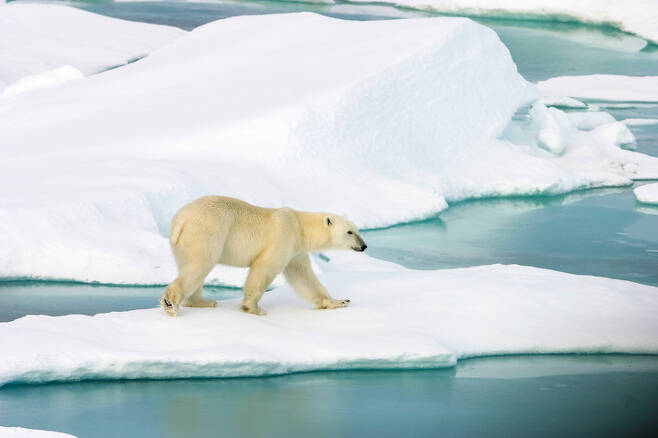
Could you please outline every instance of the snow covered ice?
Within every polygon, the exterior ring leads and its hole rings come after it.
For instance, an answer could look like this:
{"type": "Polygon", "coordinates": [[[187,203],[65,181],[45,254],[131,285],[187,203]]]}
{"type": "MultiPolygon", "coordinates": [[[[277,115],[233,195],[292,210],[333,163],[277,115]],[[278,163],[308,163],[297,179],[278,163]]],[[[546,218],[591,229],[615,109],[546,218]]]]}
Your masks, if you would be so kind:
{"type": "Polygon", "coordinates": [[[75,438],[75,436],[69,434],[57,432],[24,428],[20,427],[6,427],[0,426],[0,438],[75,438]]]}
{"type": "MultiPolygon", "coordinates": [[[[618,148],[632,136],[624,124],[588,119],[589,132],[578,129],[583,122],[538,102],[535,88],[519,75],[506,47],[492,30],[461,17],[357,22],[304,13],[236,17],[210,23],[179,37],[137,62],[55,87],[0,99],[0,195],[4,201],[0,207],[0,276],[7,278],[47,278],[129,284],[166,284],[176,275],[166,236],[172,215],[185,203],[206,193],[233,196],[258,205],[345,213],[361,227],[376,227],[428,217],[455,201],[488,196],[554,194],[590,187],[629,185],[633,178],[658,178],[658,159],[618,148]]],[[[209,277],[210,283],[241,285],[245,272],[218,267],[209,277]]]]}
{"type": "Polygon", "coordinates": [[[610,101],[649,102],[658,102],[658,76],[629,76],[596,74],[594,75],[568,76],[553,77],[547,80],[538,82],[537,86],[542,96],[553,97],[565,96],[610,101]]]}
{"type": "Polygon", "coordinates": [[[568,274],[531,267],[497,265],[437,271],[415,271],[370,259],[376,273],[365,270],[344,271],[341,265],[319,277],[335,297],[352,299],[351,307],[328,311],[316,310],[296,296],[287,285],[266,293],[261,303],[268,313],[264,318],[239,311],[239,300],[222,301],[213,309],[183,308],[178,318],[170,318],[159,308],[85,316],[73,315],[54,317],[31,315],[0,325],[0,349],[6,352],[0,364],[0,383],[106,379],[259,376],[318,370],[452,367],[458,359],[488,355],[550,353],[658,353],[658,319],[658,288],[625,281],[568,274]]]}
{"type": "Polygon", "coordinates": [[[186,33],[173,27],[133,22],[106,17],[74,8],[54,5],[13,3],[0,7],[0,89],[7,96],[12,96],[33,88],[52,86],[122,64],[143,56],[186,33]],[[13,84],[11,91],[4,89],[13,84]]]}

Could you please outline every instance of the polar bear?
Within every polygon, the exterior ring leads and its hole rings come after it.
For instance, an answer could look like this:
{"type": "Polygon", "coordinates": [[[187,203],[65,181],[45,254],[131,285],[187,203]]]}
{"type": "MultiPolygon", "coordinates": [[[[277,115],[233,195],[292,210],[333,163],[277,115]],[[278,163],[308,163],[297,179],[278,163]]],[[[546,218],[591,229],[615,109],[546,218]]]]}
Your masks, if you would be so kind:
{"type": "Polygon", "coordinates": [[[216,301],[202,298],[202,291],[205,278],[216,264],[250,268],[244,287],[242,310],[258,315],[266,314],[257,304],[267,288],[278,274],[283,272],[287,281],[301,297],[323,310],[348,306],[349,300],[335,300],[329,295],[312,270],[308,253],[321,250],[338,249],[364,251],[367,247],[356,226],[345,218],[329,213],[315,213],[299,211],[288,208],[261,208],[233,198],[217,196],[206,196],[191,202],[178,211],[173,219],[170,232],[170,243],[178,268],[178,277],[166,288],[160,303],[169,316],[177,316],[180,305],[191,307],[213,307],[217,305],[216,301]]]}

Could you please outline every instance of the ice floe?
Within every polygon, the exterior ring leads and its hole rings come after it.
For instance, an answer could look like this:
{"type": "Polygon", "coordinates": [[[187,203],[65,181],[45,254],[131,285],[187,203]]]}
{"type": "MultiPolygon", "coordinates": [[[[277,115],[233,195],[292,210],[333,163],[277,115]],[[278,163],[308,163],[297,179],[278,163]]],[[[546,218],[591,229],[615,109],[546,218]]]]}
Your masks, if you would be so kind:
{"type": "Polygon", "coordinates": [[[628,118],[630,119],[625,119],[621,122],[628,126],[644,126],[658,124],[658,119],[644,118],[628,118]]]}
{"type": "Polygon", "coordinates": [[[238,300],[223,301],[214,309],[184,308],[178,318],[170,318],[159,308],[85,316],[71,315],[56,317],[31,315],[0,325],[0,348],[4,354],[0,366],[0,384],[67,380],[257,376],[316,370],[453,367],[458,359],[488,355],[551,353],[658,353],[658,288],[618,280],[570,274],[530,267],[496,265],[435,271],[417,271],[396,267],[378,272],[338,271],[323,273],[320,278],[334,296],[353,300],[348,308],[330,311],[317,310],[297,297],[287,285],[265,294],[262,303],[269,315],[262,317],[240,312],[238,300]]]}
{"type": "Polygon", "coordinates": [[[70,7],[55,5],[13,3],[2,7],[0,13],[0,93],[8,86],[14,85],[10,91],[5,90],[5,96],[14,95],[29,89],[56,85],[78,77],[80,74],[87,75],[115,66],[123,64],[145,55],[185,33],[181,30],[173,27],[126,21],[103,16],[70,7]]]}
{"type": "MultiPolygon", "coordinates": [[[[390,3],[398,6],[453,14],[474,16],[528,19],[541,19],[553,21],[576,21],[589,24],[611,26],[654,42],[658,42],[658,9],[654,0],[629,0],[625,1],[607,0],[583,0],[579,1],[563,0],[498,0],[494,2],[487,0],[386,0],[380,3],[390,3]]],[[[371,2],[371,0],[349,0],[353,2],[371,2]]]]}
{"type": "Polygon", "coordinates": [[[653,183],[649,184],[643,185],[634,189],[634,193],[638,201],[644,203],[649,204],[653,204],[658,205],[658,183],[653,183]]]}
{"type": "MultiPolygon", "coordinates": [[[[581,131],[563,111],[536,103],[529,112],[527,105],[537,98],[536,89],[519,75],[506,47],[492,30],[461,17],[357,22],[304,13],[237,17],[209,23],[177,39],[135,63],[55,87],[0,100],[0,198],[0,277],[59,279],[129,284],[166,284],[176,276],[166,237],[172,215],[187,201],[207,193],[234,196],[259,205],[345,213],[362,227],[375,227],[424,218],[446,208],[448,202],[488,196],[554,194],[590,187],[629,185],[632,179],[658,177],[658,159],[618,148],[631,134],[623,124],[581,131]]],[[[241,285],[245,272],[219,268],[208,277],[211,283],[241,285]]]]}
{"type": "Polygon", "coordinates": [[[590,99],[612,101],[647,102],[658,102],[658,76],[632,76],[597,74],[593,75],[569,76],[554,77],[547,80],[538,82],[537,86],[542,96],[566,96],[590,99]]]}
{"type": "Polygon", "coordinates": [[[0,438],[75,438],[75,436],[69,434],[57,432],[24,428],[22,427],[8,427],[0,426],[0,438]]]}

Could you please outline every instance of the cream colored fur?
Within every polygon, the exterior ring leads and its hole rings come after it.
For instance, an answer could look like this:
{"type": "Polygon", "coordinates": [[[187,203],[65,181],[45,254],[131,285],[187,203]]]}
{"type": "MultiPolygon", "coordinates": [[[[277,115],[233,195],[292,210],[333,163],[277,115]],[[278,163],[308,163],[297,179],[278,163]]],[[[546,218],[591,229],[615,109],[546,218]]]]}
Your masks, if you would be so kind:
{"type": "Polygon", "coordinates": [[[350,300],[335,300],[329,294],[312,271],[308,253],[328,249],[347,249],[363,251],[366,246],[355,225],[342,217],[327,213],[312,213],[283,208],[274,209],[257,207],[237,199],[217,196],[208,196],[196,200],[183,207],[173,218],[170,233],[170,243],[178,268],[179,275],[166,289],[161,301],[162,307],[172,316],[176,316],[180,305],[194,307],[213,307],[217,305],[216,301],[202,298],[202,291],[205,278],[216,264],[250,268],[244,287],[243,311],[260,315],[266,314],[257,304],[267,288],[278,274],[283,272],[286,279],[301,297],[322,309],[331,309],[346,306],[350,300]]]}

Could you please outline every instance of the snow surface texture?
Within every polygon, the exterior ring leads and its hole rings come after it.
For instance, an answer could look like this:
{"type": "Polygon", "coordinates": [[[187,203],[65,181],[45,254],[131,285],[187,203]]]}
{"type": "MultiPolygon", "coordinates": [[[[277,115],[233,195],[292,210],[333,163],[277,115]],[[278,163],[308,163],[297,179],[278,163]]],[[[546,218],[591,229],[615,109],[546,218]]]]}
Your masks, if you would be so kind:
{"type": "Polygon", "coordinates": [[[323,274],[320,279],[337,298],[351,298],[350,308],[327,311],[313,309],[286,286],[265,294],[262,304],[269,314],[263,317],[240,312],[238,300],[222,301],[216,309],[183,308],[178,318],[170,318],[160,308],[84,316],[74,315],[55,317],[31,315],[0,325],[0,350],[5,353],[0,364],[0,384],[105,378],[116,379],[257,376],[316,370],[454,367],[458,359],[488,355],[552,353],[658,353],[658,288],[617,280],[568,274],[531,267],[497,265],[438,271],[413,271],[388,263],[377,272],[337,271],[323,274]]]}
{"type": "MultiPolygon", "coordinates": [[[[589,187],[629,185],[632,178],[658,178],[658,159],[618,148],[632,136],[624,124],[610,123],[582,132],[562,111],[536,103],[529,112],[525,105],[537,96],[534,87],[519,75],[508,51],[492,30],[461,17],[361,22],[336,19],[305,13],[236,17],[203,25],[136,63],[52,88],[0,100],[0,231],[0,278],[32,277],[130,284],[167,284],[177,275],[166,237],[172,215],[185,203],[206,193],[233,196],[258,205],[344,213],[362,227],[375,227],[424,218],[445,208],[448,202],[487,196],[553,194],[589,187]]],[[[242,285],[244,271],[218,267],[209,277],[209,283],[242,285]]]]}
{"type": "Polygon", "coordinates": [[[554,97],[567,96],[591,99],[611,101],[646,102],[658,102],[658,76],[632,76],[594,74],[596,75],[569,76],[561,76],[538,82],[537,86],[542,96],[554,97]]]}
{"type": "Polygon", "coordinates": [[[658,183],[649,184],[643,185],[634,189],[634,193],[638,201],[644,203],[649,204],[658,205],[658,183]]]}
{"type": "Polygon", "coordinates": [[[184,34],[182,30],[172,27],[133,22],[106,17],[66,6],[13,3],[0,8],[0,93],[8,86],[20,81],[10,92],[5,91],[5,97],[29,90],[31,85],[35,88],[57,85],[82,75],[87,75],[140,58],[161,46],[184,34]]]}
{"type": "MultiPolygon", "coordinates": [[[[581,0],[577,1],[569,0],[498,0],[494,2],[490,0],[386,0],[382,3],[390,3],[398,6],[446,13],[472,16],[539,19],[545,19],[559,21],[576,21],[590,24],[612,26],[626,32],[634,34],[651,41],[658,42],[658,11],[655,0],[581,0]]],[[[363,2],[368,3],[372,0],[349,0],[356,3],[363,2]]]]}
{"type": "Polygon", "coordinates": [[[0,426],[0,438],[75,438],[75,436],[69,434],[42,430],[30,429],[19,427],[6,427],[0,426]]]}

